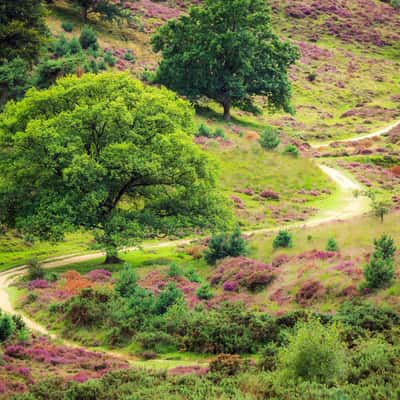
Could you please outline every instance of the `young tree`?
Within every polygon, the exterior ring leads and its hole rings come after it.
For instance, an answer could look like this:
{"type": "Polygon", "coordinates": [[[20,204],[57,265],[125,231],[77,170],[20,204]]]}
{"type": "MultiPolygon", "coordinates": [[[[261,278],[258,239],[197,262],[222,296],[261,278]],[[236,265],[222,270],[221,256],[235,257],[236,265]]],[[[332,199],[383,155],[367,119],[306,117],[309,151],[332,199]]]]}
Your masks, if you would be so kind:
{"type": "Polygon", "coordinates": [[[267,150],[272,150],[276,148],[280,143],[280,139],[279,136],[276,131],[273,127],[268,126],[262,131],[260,135],[259,142],[262,147],[267,150]]]}
{"type": "Polygon", "coordinates": [[[309,321],[298,323],[296,327],[296,332],[290,336],[288,345],[280,350],[278,354],[279,366],[284,380],[291,379],[297,381],[302,380],[321,383],[325,384],[335,382],[344,377],[346,372],[346,348],[340,338],[340,332],[336,325],[325,326],[317,319],[314,318],[309,321]]]}
{"type": "Polygon", "coordinates": [[[394,258],[396,250],[393,239],[388,235],[382,235],[381,238],[375,240],[374,243],[375,248],[370,261],[365,267],[364,272],[364,277],[366,281],[366,286],[371,289],[376,289],[386,287],[391,284],[395,276],[394,271],[394,258]]]}
{"type": "Polygon", "coordinates": [[[231,107],[235,106],[249,108],[253,105],[252,98],[255,94],[267,97],[269,108],[291,111],[290,101],[291,91],[287,73],[288,69],[298,58],[298,50],[287,42],[283,42],[272,32],[271,25],[270,9],[264,0],[205,0],[201,6],[191,8],[189,16],[182,16],[165,24],[151,40],[155,52],[162,52],[163,57],[157,73],[158,81],[192,100],[205,96],[218,102],[223,106],[225,119],[229,120],[231,107]]]}
{"type": "Polygon", "coordinates": [[[48,32],[45,20],[45,11],[41,0],[2,0],[0,3],[0,64],[7,60],[11,61],[19,58],[32,64],[37,60],[39,55],[47,40],[48,32]]]}
{"type": "Polygon", "coordinates": [[[61,79],[49,89],[40,91],[33,88],[21,102],[7,104],[4,113],[0,115],[0,168],[2,175],[0,182],[0,222],[44,240],[60,241],[65,233],[81,228],[94,230],[97,241],[107,252],[107,262],[116,261],[118,247],[135,244],[143,238],[188,231],[196,227],[208,229],[223,225],[228,218],[225,205],[216,188],[213,169],[207,156],[193,144],[193,111],[189,104],[166,89],[147,87],[125,74],[104,73],[98,75],[88,74],[80,78],[73,76],[61,79]]]}

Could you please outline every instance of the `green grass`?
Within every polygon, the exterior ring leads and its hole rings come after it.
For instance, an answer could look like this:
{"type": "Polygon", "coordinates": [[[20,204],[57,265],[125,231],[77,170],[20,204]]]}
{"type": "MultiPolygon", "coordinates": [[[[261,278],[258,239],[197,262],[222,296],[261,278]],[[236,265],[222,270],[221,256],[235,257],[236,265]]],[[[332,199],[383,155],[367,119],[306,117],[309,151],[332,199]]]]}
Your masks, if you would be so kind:
{"type": "Polygon", "coordinates": [[[18,235],[14,232],[9,233],[4,235],[0,235],[0,272],[16,266],[21,265],[33,258],[37,258],[39,260],[65,255],[90,252],[89,245],[92,240],[92,236],[90,234],[81,232],[67,235],[64,241],[56,244],[54,244],[47,242],[37,242],[33,244],[27,243],[18,235]]]}

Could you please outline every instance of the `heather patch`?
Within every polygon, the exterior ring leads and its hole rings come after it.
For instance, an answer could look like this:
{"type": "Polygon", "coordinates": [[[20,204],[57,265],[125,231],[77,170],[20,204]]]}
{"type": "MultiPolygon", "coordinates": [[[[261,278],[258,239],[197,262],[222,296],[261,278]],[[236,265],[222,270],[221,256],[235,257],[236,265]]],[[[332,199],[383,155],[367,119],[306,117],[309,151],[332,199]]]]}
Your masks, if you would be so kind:
{"type": "Polygon", "coordinates": [[[210,279],[212,285],[216,286],[218,285],[223,287],[224,291],[231,292],[243,290],[256,291],[266,287],[274,280],[276,276],[271,266],[255,260],[244,257],[238,257],[225,260],[219,264],[217,270],[210,279]]]}
{"type": "Polygon", "coordinates": [[[26,343],[14,342],[9,343],[4,346],[4,363],[0,365],[0,394],[14,393],[27,391],[30,385],[37,383],[50,378],[58,378],[63,382],[69,381],[84,382],[90,379],[96,379],[111,371],[123,369],[127,368],[129,364],[125,361],[97,352],[92,352],[79,348],[73,348],[53,343],[48,337],[37,337],[33,336],[31,340],[26,343]]]}

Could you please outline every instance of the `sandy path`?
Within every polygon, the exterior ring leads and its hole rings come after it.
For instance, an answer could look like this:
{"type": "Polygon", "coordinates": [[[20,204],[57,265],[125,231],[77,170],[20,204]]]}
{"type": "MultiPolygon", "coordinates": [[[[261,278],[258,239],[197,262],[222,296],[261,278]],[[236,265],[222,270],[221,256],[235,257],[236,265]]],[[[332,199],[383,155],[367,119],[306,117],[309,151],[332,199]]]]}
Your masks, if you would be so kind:
{"type": "Polygon", "coordinates": [[[325,142],[319,143],[315,143],[311,144],[312,147],[316,149],[328,146],[332,143],[341,142],[355,142],[360,141],[371,138],[377,137],[385,134],[389,132],[393,129],[400,125],[400,121],[398,121],[386,127],[374,132],[368,134],[362,135],[352,138],[345,139],[339,140],[333,140],[325,142]]]}
{"type": "MultiPolygon", "coordinates": [[[[354,198],[353,192],[362,188],[358,182],[354,182],[340,171],[330,167],[320,164],[316,165],[336,183],[341,193],[341,197],[343,204],[337,209],[327,211],[322,215],[304,222],[286,225],[284,229],[306,228],[313,227],[340,219],[341,220],[349,219],[362,214],[367,210],[365,202],[361,197],[354,198]]],[[[12,314],[17,312],[11,303],[7,290],[14,280],[26,273],[28,266],[24,265],[7,271],[0,273],[0,308],[6,312],[12,314]]],[[[43,268],[50,269],[76,263],[93,260],[104,256],[103,252],[81,255],[68,255],[50,259],[43,263],[43,268]]],[[[141,247],[147,250],[173,246],[177,246],[190,243],[192,239],[182,239],[184,240],[170,241],[145,245],[141,247]]],[[[24,314],[23,318],[28,328],[56,339],[56,336],[52,334],[42,325],[36,322],[24,314]]],[[[373,133],[353,139],[347,139],[343,141],[357,141],[385,134],[395,127],[400,125],[400,120],[390,126],[373,133]]],[[[283,227],[276,227],[250,231],[244,233],[248,235],[265,234],[276,232],[283,227]]],[[[105,351],[110,355],[123,357],[119,353],[111,351],[105,351]]],[[[62,339],[64,344],[71,346],[77,346],[76,344],[62,339]]],[[[329,143],[322,145],[312,145],[316,148],[328,145],[329,143]]],[[[130,252],[138,248],[125,249],[130,252]]]]}

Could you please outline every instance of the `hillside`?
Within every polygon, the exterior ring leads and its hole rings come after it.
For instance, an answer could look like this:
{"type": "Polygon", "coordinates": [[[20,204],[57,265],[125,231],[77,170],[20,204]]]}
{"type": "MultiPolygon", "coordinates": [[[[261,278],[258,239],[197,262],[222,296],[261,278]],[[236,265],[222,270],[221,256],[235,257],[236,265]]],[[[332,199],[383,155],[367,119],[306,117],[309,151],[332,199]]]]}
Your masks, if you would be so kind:
{"type": "MultiPolygon", "coordinates": [[[[27,400],[157,399],[176,400],[397,400],[399,396],[400,358],[400,11],[395,0],[270,0],[272,27],[278,38],[297,47],[300,59],[288,69],[294,112],[272,111],[266,96],[253,96],[258,113],[233,107],[231,120],[225,120],[222,105],[202,95],[193,103],[155,83],[157,68],[163,57],[152,50],[151,37],[167,22],[188,14],[191,7],[212,4],[201,0],[125,1],[122,10],[132,12],[130,19],[104,20],[96,11],[86,14],[69,0],[46,1],[45,21],[50,33],[22,91],[16,63],[13,77],[17,101],[6,104],[0,113],[0,198],[4,216],[0,215],[0,399],[27,400]],[[93,44],[83,47],[82,35],[93,44]]],[[[234,9],[248,0],[232,0],[227,19],[237,17],[234,9]]],[[[0,51],[0,89],[4,76],[0,51]]],[[[5,91],[0,97],[0,103],[10,94],[5,91]]]]}

